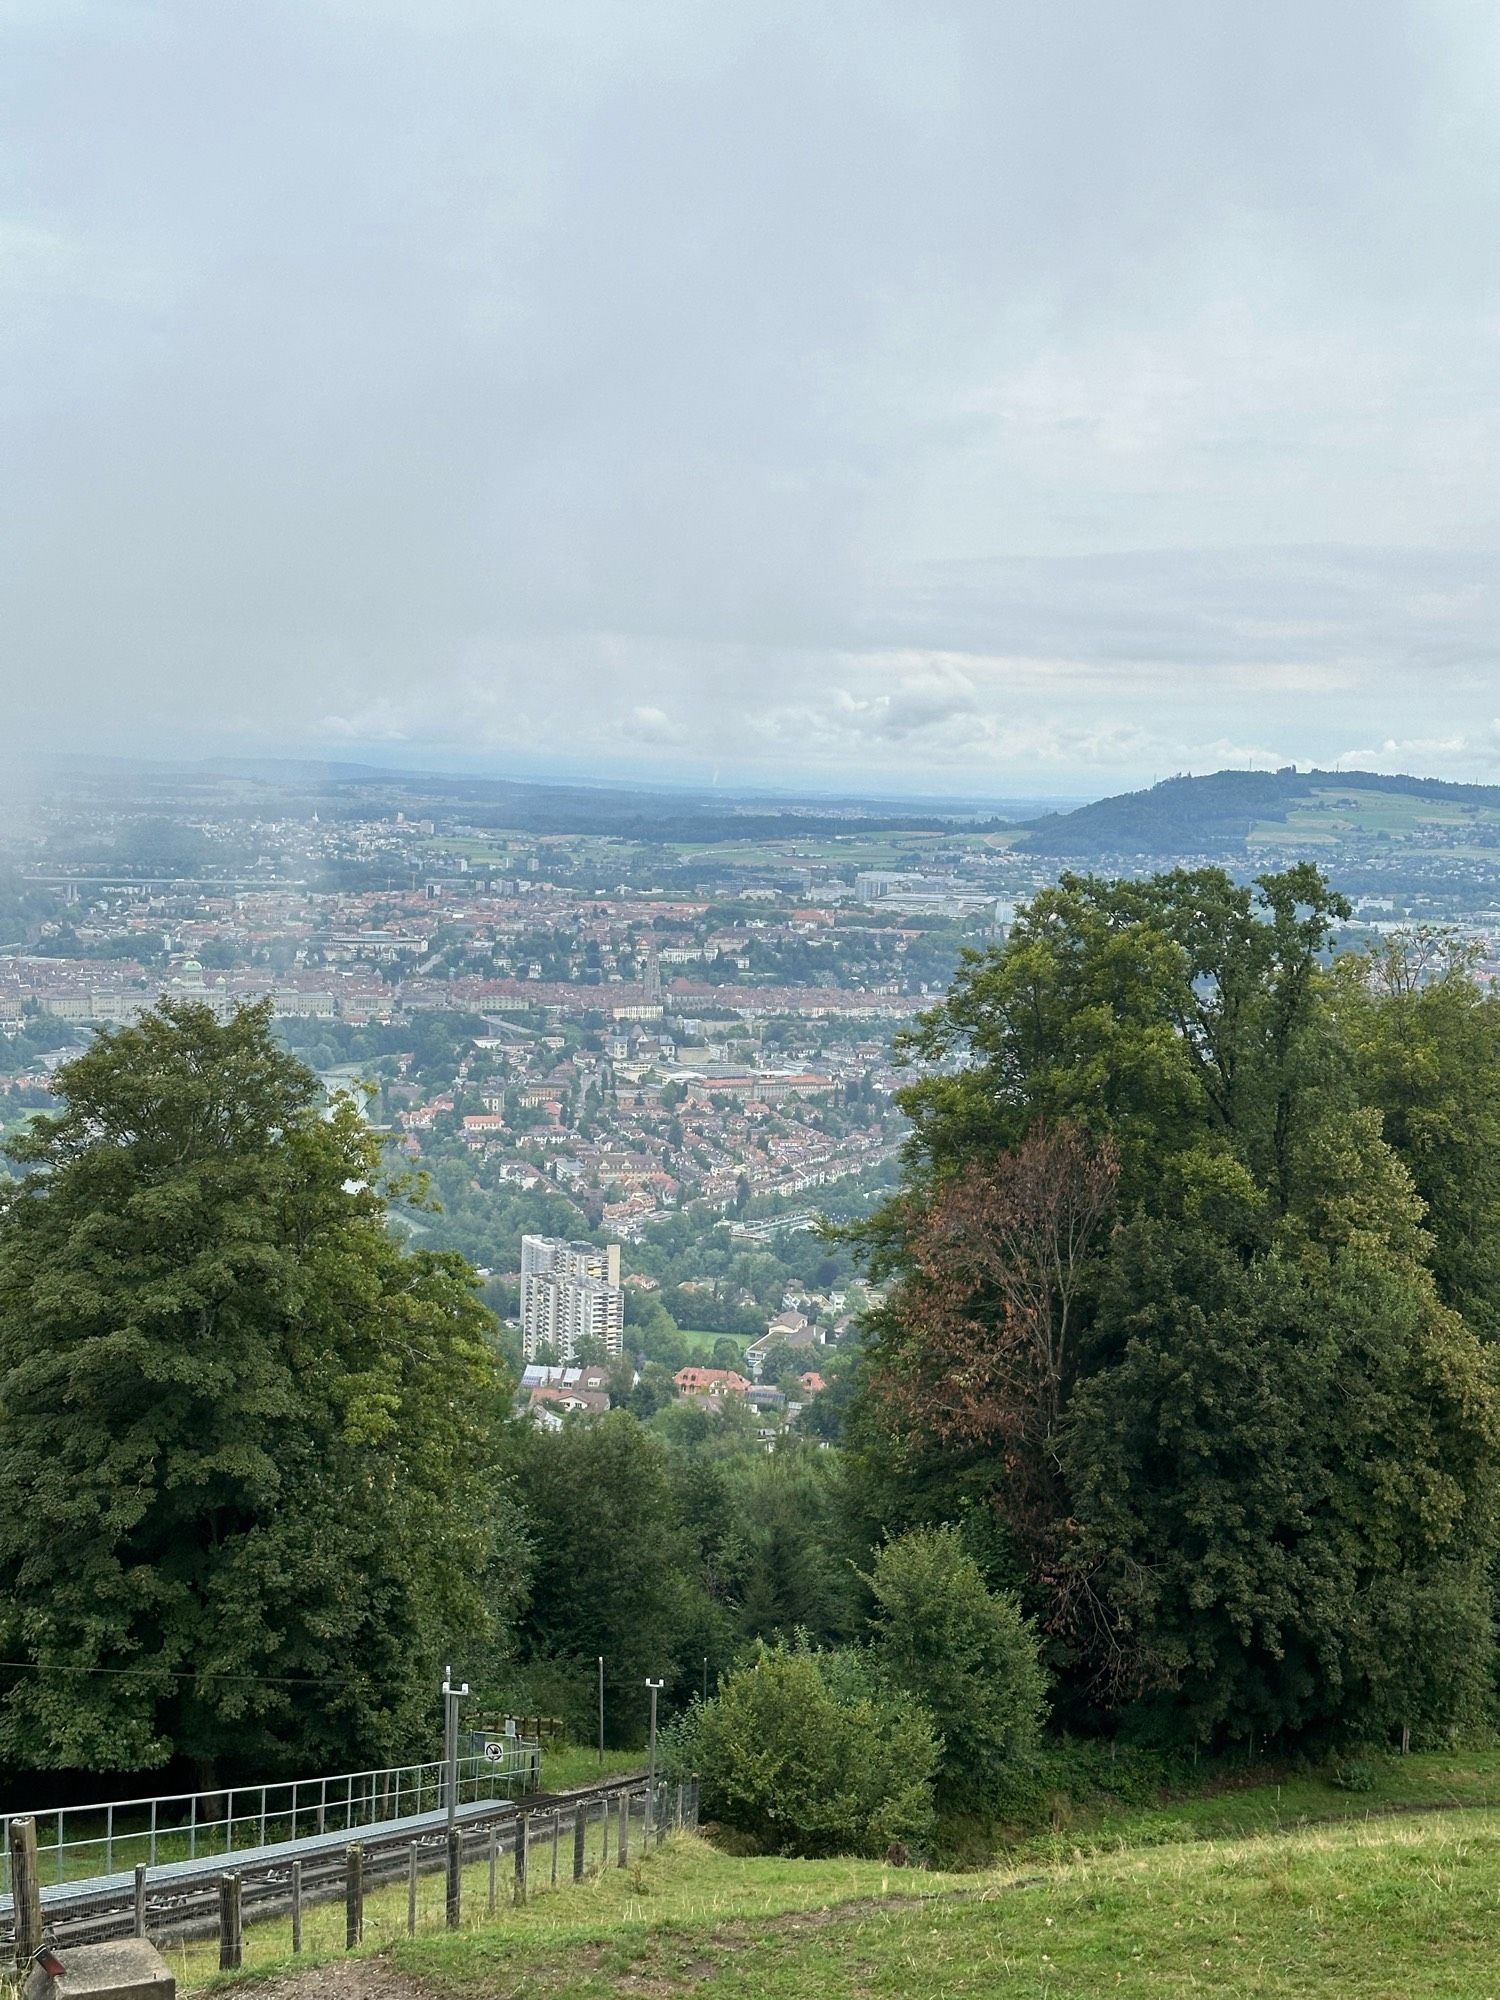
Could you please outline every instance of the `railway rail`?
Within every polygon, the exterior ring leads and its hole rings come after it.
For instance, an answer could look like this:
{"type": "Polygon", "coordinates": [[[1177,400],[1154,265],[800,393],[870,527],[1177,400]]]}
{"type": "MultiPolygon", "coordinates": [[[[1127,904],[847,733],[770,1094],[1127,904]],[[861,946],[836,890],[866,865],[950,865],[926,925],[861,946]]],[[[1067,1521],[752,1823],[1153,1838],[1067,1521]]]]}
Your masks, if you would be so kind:
{"type": "MultiPolygon", "coordinates": [[[[239,1875],[245,1925],[290,1913],[294,1897],[294,1864],[299,1872],[302,1905],[338,1900],[345,1894],[346,1852],[352,1844],[362,1848],[365,1885],[372,1888],[404,1880],[412,1868],[425,1875],[446,1867],[447,1814],[441,1810],[229,1854],[168,1863],[142,1872],[142,1903],[137,1909],[137,1873],[55,1884],[43,1890],[43,1920],[47,1939],[59,1948],[121,1937],[139,1928],[162,1942],[214,1936],[219,1926],[219,1881],[227,1872],[239,1875]]],[[[644,1794],[645,1772],[609,1777],[569,1791],[528,1793],[522,1800],[476,1800],[458,1806],[457,1813],[465,1866],[514,1854],[517,1834],[524,1821],[533,1847],[540,1827],[549,1841],[571,1828],[581,1807],[589,1827],[613,1811],[621,1794],[644,1794]]],[[[14,1943],[13,1916],[7,1899],[0,1906],[0,1939],[14,1943]]]]}

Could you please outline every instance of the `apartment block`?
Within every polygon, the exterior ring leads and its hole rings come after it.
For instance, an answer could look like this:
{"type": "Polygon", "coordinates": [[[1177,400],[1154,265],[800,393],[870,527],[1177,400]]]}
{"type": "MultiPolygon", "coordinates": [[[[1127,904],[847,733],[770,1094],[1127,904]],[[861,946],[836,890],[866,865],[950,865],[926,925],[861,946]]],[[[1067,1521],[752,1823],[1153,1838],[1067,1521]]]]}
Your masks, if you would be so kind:
{"type": "Polygon", "coordinates": [[[573,1360],[583,1340],[598,1340],[612,1358],[622,1352],[624,1314],[619,1242],[600,1247],[589,1243],[525,1235],[521,1245],[521,1317],[524,1354],[531,1361],[541,1349],[552,1349],[562,1362],[573,1360]]]}

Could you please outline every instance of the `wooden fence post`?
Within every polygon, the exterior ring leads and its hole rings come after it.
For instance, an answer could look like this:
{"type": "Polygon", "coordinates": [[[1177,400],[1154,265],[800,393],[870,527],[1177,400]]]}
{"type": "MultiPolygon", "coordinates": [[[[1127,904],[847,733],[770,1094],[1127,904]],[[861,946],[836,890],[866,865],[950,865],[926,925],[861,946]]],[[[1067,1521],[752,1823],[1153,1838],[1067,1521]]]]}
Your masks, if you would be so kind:
{"type": "Polygon", "coordinates": [[[136,1864],[134,1871],[133,1896],[133,1916],[132,1935],[138,1939],[144,1939],[147,1935],[146,1921],[147,1901],[147,1864],[136,1864]]]}
{"type": "Polygon", "coordinates": [[[550,1885],[554,1890],[557,1886],[560,1836],[560,1814],[555,1808],[551,1814],[552,1824],[552,1843],[550,1885]]]}
{"type": "Polygon", "coordinates": [[[363,1926],[363,1848],[358,1843],[346,1846],[346,1950],[353,1950],[361,1943],[363,1926]]]}
{"type": "Polygon", "coordinates": [[[302,1926],[303,1908],[302,1885],[302,1864],[300,1860],[293,1860],[290,1867],[291,1925],[292,1950],[295,1955],[302,1951],[302,1926]]]}
{"type": "Polygon", "coordinates": [[[219,1876],[219,1968],[221,1972],[239,1970],[243,1963],[241,1878],[238,1873],[226,1873],[219,1876]]]}
{"type": "Polygon", "coordinates": [[[419,1844],[414,1841],[410,1844],[408,1855],[407,1888],[407,1936],[414,1936],[416,1932],[418,1891],[419,1855],[419,1844]]]}
{"type": "Polygon", "coordinates": [[[446,1927],[451,1930],[459,1928],[461,1918],[463,1839],[461,1828],[454,1826],[448,1829],[447,1838],[446,1927]]]}
{"type": "Polygon", "coordinates": [[[627,1786],[619,1795],[620,1810],[617,1843],[617,1866],[624,1869],[628,1864],[628,1849],[630,1802],[630,1792],[627,1786]]]}
{"type": "Polygon", "coordinates": [[[585,1804],[580,1803],[575,1810],[573,1870],[574,1881],[581,1879],[584,1872],[587,1817],[585,1804]]]}
{"type": "Polygon", "coordinates": [[[33,1817],[21,1816],[10,1821],[10,1845],[16,1964],[23,1977],[43,1942],[40,1883],[35,1821],[33,1817]]]}
{"type": "Polygon", "coordinates": [[[497,1878],[499,1841],[497,1828],[491,1824],[488,1835],[487,1855],[488,1865],[487,1913],[492,1919],[495,1915],[497,1908],[497,1878]]]}
{"type": "Polygon", "coordinates": [[[523,1812],[518,1815],[515,1830],[514,1872],[514,1905],[521,1908],[526,1904],[528,1888],[529,1846],[529,1815],[523,1812]]]}

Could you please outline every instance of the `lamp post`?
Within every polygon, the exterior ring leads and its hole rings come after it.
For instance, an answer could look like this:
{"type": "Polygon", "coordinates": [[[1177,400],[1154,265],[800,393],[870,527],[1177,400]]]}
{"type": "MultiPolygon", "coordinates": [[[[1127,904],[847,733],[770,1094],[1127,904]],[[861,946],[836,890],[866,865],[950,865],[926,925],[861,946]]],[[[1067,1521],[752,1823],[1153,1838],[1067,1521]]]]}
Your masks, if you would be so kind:
{"type": "Polygon", "coordinates": [[[604,1656],[598,1656],[598,1763],[601,1770],[604,1762],[605,1709],[604,1656]]]}
{"type": "Polygon", "coordinates": [[[658,1695],[665,1684],[664,1679],[653,1680],[648,1677],[645,1684],[650,1692],[650,1719],[648,1777],[648,1808],[647,1837],[654,1831],[657,1809],[656,1773],[657,1769],[657,1717],[658,1695]]]}

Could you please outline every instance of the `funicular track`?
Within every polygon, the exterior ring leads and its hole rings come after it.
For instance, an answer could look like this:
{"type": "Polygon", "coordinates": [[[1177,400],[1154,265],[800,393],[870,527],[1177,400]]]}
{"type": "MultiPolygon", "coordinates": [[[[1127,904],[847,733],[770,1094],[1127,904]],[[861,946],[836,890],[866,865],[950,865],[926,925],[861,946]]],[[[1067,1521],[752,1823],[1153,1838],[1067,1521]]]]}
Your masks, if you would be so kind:
{"type": "MultiPolygon", "coordinates": [[[[145,1884],[144,1929],[160,1940],[185,1940],[215,1935],[219,1922],[219,1879],[228,1872],[239,1875],[245,1925],[291,1911],[293,1862],[300,1864],[302,1904],[332,1901],[344,1895],[347,1848],[356,1844],[362,1849],[365,1885],[376,1888],[406,1878],[415,1846],[419,1873],[431,1873],[446,1865],[447,1813],[441,1809],[389,1821],[234,1853],[162,1864],[149,1871],[145,1884]]],[[[479,1800],[460,1805],[456,1814],[466,1866],[496,1855],[512,1855],[522,1818],[552,1836],[554,1819],[570,1828],[579,1809],[612,1808],[621,1793],[640,1791],[644,1772],[602,1778],[573,1790],[529,1793],[519,1800],[479,1800]]],[[[42,1891],[45,1935],[59,1947],[128,1936],[136,1920],[136,1882],[133,1873],[49,1886],[42,1891]]],[[[12,1932],[13,1920],[7,1898],[0,1906],[0,1936],[12,1932]]]]}

